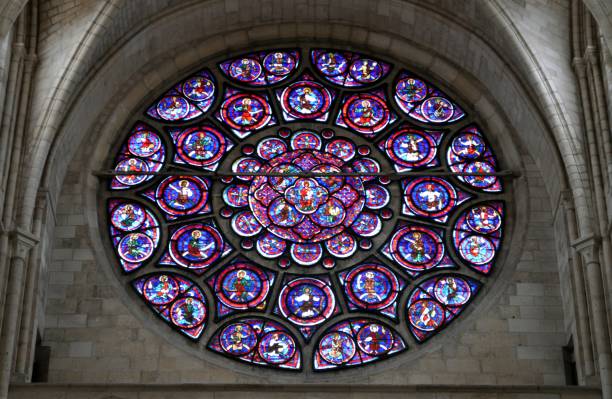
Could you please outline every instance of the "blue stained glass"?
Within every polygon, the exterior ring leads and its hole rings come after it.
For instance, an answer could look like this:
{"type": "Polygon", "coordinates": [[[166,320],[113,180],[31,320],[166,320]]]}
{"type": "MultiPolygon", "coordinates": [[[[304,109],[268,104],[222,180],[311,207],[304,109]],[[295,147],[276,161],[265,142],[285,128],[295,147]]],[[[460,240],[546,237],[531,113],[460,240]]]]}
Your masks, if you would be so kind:
{"type": "Polygon", "coordinates": [[[206,331],[208,350],[248,365],[298,371],[325,371],[360,366],[386,359],[409,349],[401,334],[420,344],[444,329],[467,308],[493,270],[502,245],[505,217],[504,203],[497,197],[504,189],[498,161],[480,126],[459,122],[468,118],[464,106],[430,82],[379,57],[337,49],[269,49],[233,56],[186,77],[152,100],[139,116],[155,124],[136,120],[107,167],[118,173],[108,180],[106,219],[113,256],[129,284],[163,323],[189,339],[198,340],[206,331]],[[462,274],[470,268],[478,278],[462,274]],[[437,176],[440,171],[452,172],[450,176],[437,176]],[[415,280],[408,292],[408,276],[415,280]],[[185,276],[199,276],[196,282],[185,276]]]}

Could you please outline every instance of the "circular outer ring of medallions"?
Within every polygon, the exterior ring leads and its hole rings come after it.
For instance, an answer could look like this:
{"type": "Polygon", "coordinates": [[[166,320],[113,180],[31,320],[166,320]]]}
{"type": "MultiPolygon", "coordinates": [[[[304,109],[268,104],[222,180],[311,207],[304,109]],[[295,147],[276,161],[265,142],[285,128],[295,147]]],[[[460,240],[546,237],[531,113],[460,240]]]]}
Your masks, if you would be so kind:
{"type": "Polygon", "coordinates": [[[143,297],[151,304],[157,306],[166,305],[174,301],[179,294],[180,287],[178,282],[172,277],[166,274],[155,275],[148,278],[143,285],[143,297]],[[154,281],[163,284],[168,284],[163,290],[167,293],[163,293],[159,290],[155,291],[155,298],[152,294],[151,290],[146,287],[153,286],[154,281]],[[162,278],[167,280],[162,282],[162,278]],[[159,300],[160,297],[165,299],[159,300]]]}
{"type": "Polygon", "coordinates": [[[207,312],[205,303],[198,299],[190,296],[189,296],[176,300],[171,307],[170,312],[171,319],[173,324],[178,327],[182,329],[189,329],[194,328],[199,326],[205,322],[207,316],[207,312]],[[199,318],[193,322],[185,325],[180,324],[178,318],[180,315],[179,311],[183,304],[193,305],[200,314],[199,318]]]}
{"type": "Polygon", "coordinates": [[[283,254],[286,248],[286,241],[280,238],[273,234],[268,232],[258,237],[256,244],[257,249],[258,253],[266,258],[277,258],[283,254]],[[267,247],[262,246],[265,244],[267,247]]]}
{"type": "Polygon", "coordinates": [[[393,347],[395,340],[392,331],[384,325],[377,323],[369,323],[362,327],[357,334],[357,343],[360,349],[365,353],[371,356],[382,356],[388,353],[393,347]],[[367,333],[375,334],[379,330],[381,335],[386,335],[382,340],[378,337],[366,336],[367,333]],[[375,348],[380,345],[380,341],[387,342],[386,348],[382,347],[383,351],[375,348]],[[374,326],[377,331],[376,331],[372,331],[374,326]],[[365,346],[369,344],[369,348],[365,346]]]}
{"type": "Polygon", "coordinates": [[[250,93],[240,93],[227,98],[223,103],[221,107],[221,112],[224,122],[234,129],[240,131],[251,131],[259,129],[268,124],[271,118],[272,113],[270,105],[264,97],[250,93]],[[242,125],[237,123],[229,116],[229,108],[235,106],[237,101],[243,99],[248,99],[251,101],[257,101],[261,107],[261,112],[263,115],[257,122],[249,125],[242,125]]]}
{"type": "Polygon", "coordinates": [[[365,187],[366,195],[366,202],[365,206],[370,209],[381,209],[387,206],[390,200],[391,196],[389,190],[383,186],[378,184],[372,184],[365,187]],[[379,201],[381,196],[383,200],[379,202],[375,202],[372,198],[376,199],[377,196],[379,201]],[[377,194],[376,196],[368,195],[372,193],[377,194]]]}
{"type": "Polygon", "coordinates": [[[410,304],[408,311],[408,320],[413,327],[419,330],[429,332],[434,331],[444,324],[446,316],[443,306],[438,301],[427,299],[420,299],[410,304]],[[428,307],[429,311],[427,312],[426,319],[424,319],[424,312],[422,311],[427,305],[431,305],[434,309],[434,314],[432,318],[431,312],[432,310],[428,307]],[[426,324],[430,322],[434,322],[431,326],[426,324]],[[420,325],[419,322],[421,322],[426,325],[420,325]],[[441,318],[437,317],[441,314],[441,318]]]}
{"type": "Polygon", "coordinates": [[[385,102],[380,98],[374,95],[362,93],[349,97],[342,108],[342,116],[347,126],[359,133],[368,134],[376,133],[383,129],[390,121],[390,112],[385,102]],[[365,101],[375,102],[383,111],[383,117],[377,122],[371,126],[361,126],[352,121],[349,117],[349,112],[352,105],[358,101],[362,102],[365,101]]]}
{"type": "Polygon", "coordinates": [[[468,302],[471,297],[471,289],[469,284],[462,278],[455,276],[451,275],[451,276],[442,277],[438,280],[436,282],[433,289],[434,293],[434,297],[441,303],[447,306],[460,306],[464,305],[468,302]],[[464,292],[465,294],[462,300],[455,303],[450,303],[448,293],[444,293],[445,289],[444,285],[449,286],[449,280],[453,282],[457,288],[456,287],[455,292],[464,292]]]}
{"type": "MultiPolygon", "coordinates": [[[[266,71],[271,74],[275,76],[286,76],[290,74],[294,70],[296,66],[296,61],[292,55],[286,52],[282,51],[278,51],[276,52],[272,52],[265,57],[263,61],[263,65],[266,71]],[[283,65],[284,68],[286,68],[286,71],[278,71],[270,67],[274,62],[277,54],[282,54],[284,60],[288,60],[288,66],[283,65]]],[[[275,61],[278,63],[278,60],[275,61]]]]}
{"type": "Polygon", "coordinates": [[[144,208],[138,204],[130,202],[121,203],[116,206],[112,209],[110,219],[112,226],[119,230],[123,232],[130,232],[134,231],[138,229],[142,226],[146,219],[146,212],[144,208]],[[129,218],[135,222],[126,228],[118,224],[128,219],[127,217],[119,221],[119,215],[124,214],[124,210],[129,208],[127,207],[131,207],[131,211],[134,218],[131,217],[129,218]]]}
{"type": "MultiPolygon", "coordinates": [[[[157,188],[156,191],[156,201],[159,207],[165,212],[173,216],[179,216],[195,214],[203,208],[208,199],[208,185],[202,180],[195,176],[182,176],[178,177],[169,177],[163,180],[157,188]],[[196,187],[199,192],[199,197],[194,205],[188,208],[183,209],[179,209],[167,202],[165,194],[171,189],[178,193],[176,201],[181,202],[181,196],[188,195],[180,193],[172,184],[178,181],[178,184],[182,189],[184,185],[189,185],[190,182],[196,187]]],[[[196,194],[194,189],[186,188],[195,196],[196,194]]]]}
{"type": "Polygon", "coordinates": [[[383,73],[383,69],[380,63],[374,60],[365,58],[359,58],[352,63],[349,69],[349,73],[352,78],[356,81],[362,84],[370,84],[375,82],[381,78],[383,73]],[[369,63],[370,65],[374,64],[374,67],[370,70],[365,77],[363,71],[360,72],[361,68],[362,68],[369,63]]]}
{"type": "Polygon", "coordinates": [[[190,269],[200,269],[208,267],[220,258],[223,250],[223,240],[220,234],[213,228],[207,225],[197,224],[190,224],[192,225],[183,226],[172,234],[170,241],[170,256],[177,264],[190,269]],[[178,242],[184,234],[189,233],[193,238],[193,232],[197,230],[202,231],[206,231],[210,236],[214,242],[214,249],[212,253],[202,261],[191,261],[180,254],[178,247],[178,242]]]}
{"type": "Polygon", "coordinates": [[[280,312],[286,319],[299,326],[314,326],[322,323],[331,317],[335,309],[335,297],[330,286],[320,280],[308,277],[301,277],[291,281],[282,288],[278,300],[280,312]],[[326,302],[326,306],[315,315],[307,319],[302,318],[298,316],[288,307],[287,302],[289,295],[296,289],[301,286],[309,286],[307,285],[317,287],[325,296],[326,302]]]}
{"type": "MultiPolygon", "coordinates": [[[[436,218],[444,216],[450,212],[456,205],[457,201],[457,193],[453,186],[445,180],[433,177],[417,178],[409,183],[404,191],[404,201],[411,211],[419,216],[436,218]],[[417,187],[424,185],[426,186],[430,184],[444,190],[444,194],[437,191],[439,195],[438,198],[445,197],[447,198],[447,204],[439,210],[432,212],[427,211],[421,208],[415,200],[414,196],[414,192],[417,187]]],[[[443,201],[440,198],[439,201],[443,201]]]]}
{"type": "Polygon", "coordinates": [[[160,138],[157,134],[150,130],[140,130],[135,132],[129,137],[128,142],[128,150],[133,156],[147,158],[151,156],[157,152],[161,149],[162,143],[160,138]],[[143,141],[150,144],[152,148],[148,150],[143,150],[143,141]]]}
{"type": "Polygon", "coordinates": [[[242,310],[246,309],[255,308],[265,300],[269,292],[270,284],[268,277],[265,273],[259,269],[254,267],[249,264],[240,262],[232,265],[226,268],[220,273],[215,282],[215,292],[219,300],[225,305],[233,309],[238,309],[242,310]],[[259,281],[259,289],[252,299],[242,302],[235,301],[229,298],[225,289],[226,279],[236,276],[242,270],[246,270],[256,277],[259,281]]]}
{"type": "Polygon", "coordinates": [[[318,71],[328,78],[332,78],[337,76],[344,75],[347,71],[349,67],[349,63],[345,56],[338,52],[333,51],[325,52],[322,51],[318,56],[314,63],[318,71]],[[334,64],[327,63],[328,66],[335,65],[334,69],[332,70],[325,68],[324,69],[323,58],[331,54],[333,54],[334,58],[334,64]],[[341,68],[337,68],[338,65],[341,68]],[[340,60],[337,59],[340,58],[340,60]]]}
{"type": "Polygon", "coordinates": [[[243,58],[238,58],[230,64],[229,69],[229,76],[233,79],[240,82],[245,83],[249,83],[254,81],[258,79],[261,74],[263,69],[259,61],[253,58],[249,57],[241,57],[243,58]],[[249,69],[252,73],[248,76],[244,76],[244,70],[241,65],[245,65],[245,60],[249,65],[249,69]]]}
{"type": "MultiPolygon", "coordinates": [[[[180,133],[177,139],[176,150],[179,157],[185,162],[190,165],[197,166],[208,166],[217,163],[222,158],[226,151],[227,147],[226,139],[224,137],[217,129],[207,126],[188,128],[180,133]],[[186,150],[186,145],[190,143],[188,140],[193,135],[199,133],[204,133],[205,137],[212,141],[217,140],[217,145],[216,153],[212,153],[207,159],[198,159],[191,156],[189,151],[186,150]]],[[[202,144],[198,144],[203,147],[200,149],[196,148],[190,152],[195,152],[197,156],[197,151],[206,151],[202,144]]]]}
{"type": "Polygon", "coordinates": [[[348,295],[350,300],[356,305],[362,308],[371,309],[383,309],[389,306],[397,299],[398,295],[399,282],[396,276],[387,268],[377,264],[368,263],[359,266],[350,271],[346,278],[345,291],[348,295]],[[370,271],[382,274],[387,280],[389,287],[385,298],[377,303],[363,301],[354,290],[353,283],[360,275],[364,275],[370,271]]]}
{"type": "Polygon", "coordinates": [[[422,102],[420,106],[421,115],[427,120],[432,123],[443,123],[449,121],[452,117],[454,113],[454,106],[452,102],[447,99],[443,97],[435,96],[437,97],[431,97],[422,102]],[[440,108],[436,108],[436,104],[445,104],[444,113],[446,114],[442,117],[438,117],[436,114],[442,109],[440,108]],[[432,110],[436,118],[431,118],[432,110]]]}
{"type": "Polygon", "coordinates": [[[473,132],[468,131],[464,131],[454,137],[450,145],[451,152],[462,159],[471,160],[479,158],[486,150],[486,145],[483,139],[480,135],[473,132]],[[470,143],[466,145],[459,140],[469,136],[470,143]]]}
{"type": "Polygon", "coordinates": [[[311,81],[301,81],[291,84],[282,91],[281,99],[281,103],[283,110],[293,117],[300,119],[316,119],[328,112],[332,101],[330,92],[322,85],[311,81]],[[309,89],[318,100],[321,99],[321,104],[311,113],[304,113],[299,111],[291,105],[291,97],[299,88],[309,89]],[[320,93],[320,97],[315,94],[320,93]]]}
{"type": "Polygon", "coordinates": [[[231,207],[235,208],[239,208],[248,206],[248,196],[249,186],[242,184],[231,184],[224,188],[223,195],[223,199],[226,204],[231,207]],[[246,192],[246,195],[242,194],[246,192]]]}
{"type": "Polygon", "coordinates": [[[129,263],[136,263],[143,262],[149,258],[150,258],[156,246],[153,240],[147,235],[139,232],[129,233],[122,238],[117,246],[117,251],[121,259],[129,263]],[[144,254],[135,259],[130,259],[126,253],[124,246],[130,244],[126,244],[127,240],[136,239],[142,239],[146,242],[137,246],[140,248],[145,248],[144,254]]]}
{"type": "Polygon", "coordinates": [[[475,207],[474,207],[469,210],[465,219],[470,229],[477,233],[482,234],[490,234],[496,231],[501,227],[502,221],[502,217],[498,210],[491,206],[487,205],[480,205],[475,207]],[[493,220],[493,224],[489,227],[478,226],[477,221],[478,223],[477,216],[481,221],[484,220],[488,221],[493,220]],[[484,218],[480,215],[478,213],[482,214],[483,213],[487,216],[484,218]],[[488,216],[491,212],[494,216],[488,216]]]}
{"type": "MultiPolygon", "coordinates": [[[[127,158],[118,162],[115,168],[115,171],[120,172],[149,172],[149,167],[147,163],[141,159],[137,158],[127,158]]],[[[116,175],[115,179],[120,183],[127,186],[135,186],[140,184],[149,178],[149,176],[144,174],[137,175],[116,175]]]]}
{"type": "Polygon", "coordinates": [[[405,226],[395,232],[390,243],[390,251],[394,260],[407,269],[414,271],[421,271],[428,270],[436,266],[442,259],[444,255],[444,246],[440,237],[434,232],[426,228],[417,226],[405,226]],[[428,237],[434,244],[436,252],[431,257],[432,259],[426,262],[414,263],[408,261],[402,256],[398,247],[400,242],[406,234],[412,233],[414,232],[418,232],[428,237]]]}
{"type": "Polygon", "coordinates": [[[238,322],[240,323],[233,323],[226,326],[219,334],[219,342],[223,350],[230,355],[239,357],[247,355],[253,351],[257,344],[257,336],[252,327],[248,324],[238,322]],[[239,333],[241,334],[238,349],[232,349],[233,346],[236,346],[236,343],[232,341],[231,337],[238,329],[240,327],[239,333]],[[243,346],[244,338],[248,338],[251,342],[250,346],[243,346]],[[229,338],[225,335],[231,330],[233,330],[229,337],[229,338]]]}
{"type": "Polygon", "coordinates": [[[180,120],[184,118],[189,114],[191,106],[189,102],[184,97],[175,95],[171,95],[169,96],[165,96],[161,99],[159,101],[156,107],[157,112],[160,117],[165,120],[170,121],[176,121],[180,120]],[[176,110],[181,111],[176,113],[176,110]]]}
{"type": "Polygon", "coordinates": [[[187,80],[182,84],[181,89],[182,93],[189,99],[197,102],[204,101],[210,99],[214,95],[215,91],[215,87],[214,82],[210,79],[206,77],[202,76],[196,76],[187,80]],[[210,90],[206,90],[207,86],[212,88],[210,90]]]}
{"type": "Polygon", "coordinates": [[[428,164],[434,160],[437,152],[437,146],[433,139],[427,134],[415,129],[406,128],[402,128],[391,135],[385,142],[385,151],[387,155],[394,163],[407,168],[417,168],[428,164]],[[412,153],[417,153],[420,158],[413,161],[409,161],[404,159],[397,153],[398,147],[411,146],[409,145],[416,146],[416,151],[412,151],[412,153]],[[407,136],[417,136],[426,144],[421,152],[422,147],[418,144],[422,141],[411,144],[397,143],[407,136]],[[420,156],[425,153],[422,157],[420,156]]]}
{"type": "Polygon", "coordinates": [[[275,330],[267,333],[262,337],[258,346],[257,347],[258,353],[261,358],[268,363],[273,364],[283,364],[289,361],[295,355],[296,351],[296,345],[295,341],[291,335],[283,331],[275,330]],[[283,337],[290,343],[286,345],[289,349],[287,353],[283,355],[281,359],[274,359],[269,355],[269,351],[266,351],[266,347],[269,347],[271,340],[276,336],[274,335],[283,337]]]}
{"type": "MultiPolygon", "coordinates": [[[[468,175],[464,175],[460,177],[462,177],[467,184],[475,188],[480,189],[486,189],[494,185],[497,181],[497,176],[482,176],[468,175]],[[479,179],[486,184],[478,182],[479,179]]],[[[465,163],[462,169],[462,173],[495,173],[495,167],[490,163],[486,161],[474,161],[472,162],[465,163]],[[476,170],[468,170],[473,168],[476,168],[476,170]]]]}
{"type": "Polygon", "coordinates": [[[414,78],[410,77],[406,77],[398,81],[395,86],[395,94],[398,99],[404,102],[411,103],[420,101],[427,97],[427,86],[424,81],[414,78]],[[416,90],[410,90],[406,90],[406,85],[413,86],[417,86],[416,90]],[[404,94],[408,91],[411,94],[404,94]]]}
{"type": "MultiPolygon", "coordinates": [[[[348,363],[355,355],[357,346],[353,338],[347,333],[340,331],[333,331],[324,335],[320,341],[319,340],[318,349],[319,355],[327,362],[337,365],[348,363]],[[343,342],[348,344],[349,351],[347,356],[342,356],[340,359],[330,356],[330,351],[324,350],[324,344],[326,348],[334,347],[334,338],[339,339],[339,338],[343,339],[343,342]]],[[[340,353],[344,355],[343,349],[345,348],[342,344],[340,353]]]]}
{"type": "Polygon", "coordinates": [[[476,265],[483,265],[493,260],[496,253],[496,249],[494,243],[487,237],[479,235],[468,235],[461,240],[458,248],[461,258],[470,263],[476,265]],[[481,245],[485,245],[484,252],[487,256],[481,256],[483,252],[481,246],[481,245]],[[478,253],[474,253],[474,248],[478,249],[478,253]]]}

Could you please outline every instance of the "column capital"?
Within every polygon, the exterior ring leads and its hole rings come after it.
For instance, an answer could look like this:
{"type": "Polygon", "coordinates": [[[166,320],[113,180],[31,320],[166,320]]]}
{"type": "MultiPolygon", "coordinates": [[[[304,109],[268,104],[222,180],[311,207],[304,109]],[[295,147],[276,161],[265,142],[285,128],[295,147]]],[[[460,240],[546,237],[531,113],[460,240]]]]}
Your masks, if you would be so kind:
{"type": "Polygon", "coordinates": [[[39,239],[33,235],[31,233],[18,228],[16,228],[10,232],[10,236],[13,241],[14,256],[19,257],[17,258],[25,259],[28,251],[39,243],[39,239]]]}
{"type": "Polygon", "coordinates": [[[577,239],[571,242],[571,246],[576,250],[576,252],[582,255],[587,263],[595,262],[601,241],[601,237],[594,234],[590,234],[590,235],[577,238],[577,239]]]}

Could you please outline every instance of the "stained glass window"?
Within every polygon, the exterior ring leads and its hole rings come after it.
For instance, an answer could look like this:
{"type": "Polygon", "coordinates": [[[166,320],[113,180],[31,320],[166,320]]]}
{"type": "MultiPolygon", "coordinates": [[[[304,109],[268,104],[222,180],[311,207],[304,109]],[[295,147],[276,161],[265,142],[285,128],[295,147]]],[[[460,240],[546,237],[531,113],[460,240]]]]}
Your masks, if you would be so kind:
{"type": "Polygon", "coordinates": [[[162,321],[201,348],[246,364],[295,371],[322,371],[364,365],[415,349],[454,321],[475,298],[490,275],[496,272],[495,263],[502,244],[506,194],[498,161],[475,116],[455,98],[409,69],[388,60],[341,49],[264,49],[211,63],[167,90],[134,118],[131,128],[112,159],[104,199],[108,242],[124,281],[162,321]]]}

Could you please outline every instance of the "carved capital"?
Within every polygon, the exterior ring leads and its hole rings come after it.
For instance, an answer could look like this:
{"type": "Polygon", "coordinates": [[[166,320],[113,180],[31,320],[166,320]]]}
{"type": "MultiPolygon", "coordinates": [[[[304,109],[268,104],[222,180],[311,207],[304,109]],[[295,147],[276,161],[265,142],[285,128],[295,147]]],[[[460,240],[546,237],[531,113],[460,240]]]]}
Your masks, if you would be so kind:
{"type": "Polygon", "coordinates": [[[578,238],[571,243],[572,247],[580,254],[581,254],[586,264],[591,263],[597,261],[598,252],[601,241],[601,237],[591,234],[590,235],[583,237],[578,238]]]}
{"type": "Polygon", "coordinates": [[[23,259],[25,259],[28,251],[38,244],[39,240],[32,234],[21,229],[18,228],[10,232],[13,246],[13,256],[23,259]]]}

